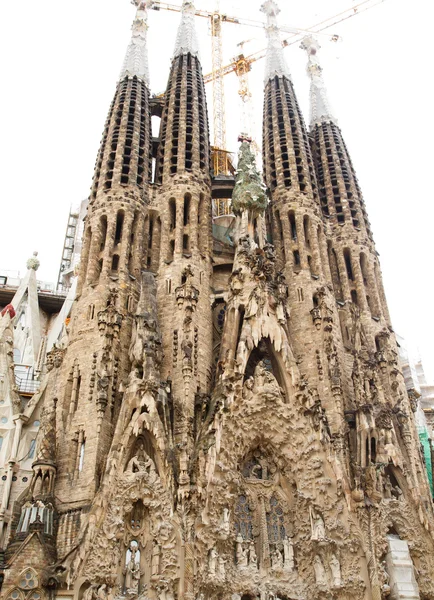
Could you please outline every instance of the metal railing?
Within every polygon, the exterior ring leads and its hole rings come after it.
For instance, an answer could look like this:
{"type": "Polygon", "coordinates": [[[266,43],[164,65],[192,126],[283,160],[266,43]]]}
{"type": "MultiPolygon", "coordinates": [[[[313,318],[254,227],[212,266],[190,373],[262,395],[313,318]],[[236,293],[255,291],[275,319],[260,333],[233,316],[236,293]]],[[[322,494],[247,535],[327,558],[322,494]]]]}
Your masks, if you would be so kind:
{"type": "Polygon", "coordinates": [[[39,390],[41,382],[36,380],[29,379],[25,379],[16,377],[16,384],[19,393],[28,394],[34,394],[39,390]]]}

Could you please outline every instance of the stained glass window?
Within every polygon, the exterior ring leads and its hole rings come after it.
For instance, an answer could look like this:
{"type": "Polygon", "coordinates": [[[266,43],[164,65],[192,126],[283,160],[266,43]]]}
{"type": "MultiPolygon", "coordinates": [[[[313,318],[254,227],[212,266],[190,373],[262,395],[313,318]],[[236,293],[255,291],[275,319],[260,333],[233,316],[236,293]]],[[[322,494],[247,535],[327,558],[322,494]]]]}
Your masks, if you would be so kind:
{"type": "Polygon", "coordinates": [[[267,526],[269,542],[273,543],[281,541],[285,539],[286,535],[284,524],[284,517],[283,510],[279,502],[274,495],[270,500],[270,512],[267,512],[266,519],[267,517],[267,526]]]}
{"type": "Polygon", "coordinates": [[[249,540],[253,539],[253,532],[252,513],[249,507],[248,500],[245,495],[239,496],[235,510],[235,526],[237,534],[241,534],[244,540],[249,540]]]}

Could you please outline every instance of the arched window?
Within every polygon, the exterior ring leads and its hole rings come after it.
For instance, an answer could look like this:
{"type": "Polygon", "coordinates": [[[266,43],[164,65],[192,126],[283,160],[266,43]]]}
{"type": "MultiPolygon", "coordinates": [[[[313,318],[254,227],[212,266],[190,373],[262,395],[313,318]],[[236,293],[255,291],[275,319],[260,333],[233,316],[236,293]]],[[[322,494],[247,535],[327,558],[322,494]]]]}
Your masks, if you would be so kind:
{"type": "Polygon", "coordinates": [[[247,496],[243,495],[239,495],[237,503],[235,509],[235,527],[237,535],[241,535],[244,540],[253,540],[253,520],[252,513],[250,509],[247,496]]]}
{"type": "Polygon", "coordinates": [[[351,260],[351,254],[349,249],[345,248],[343,253],[347,274],[349,280],[353,282],[354,278],[351,260]]]}
{"type": "Polygon", "coordinates": [[[83,469],[85,453],[85,444],[84,440],[81,444],[80,449],[79,459],[78,470],[80,473],[83,469]]]}
{"type": "Polygon", "coordinates": [[[187,226],[190,222],[190,213],[191,195],[187,193],[184,197],[184,226],[187,226]]]}
{"type": "Polygon", "coordinates": [[[290,227],[291,238],[294,242],[297,241],[297,233],[295,217],[295,213],[291,210],[288,215],[290,227]]]}
{"type": "Polygon", "coordinates": [[[34,458],[36,445],[36,439],[32,439],[30,443],[29,453],[28,454],[28,458],[30,459],[34,458]]]}
{"type": "Polygon", "coordinates": [[[106,215],[102,215],[100,219],[100,232],[101,236],[100,247],[100,251],[104,250],[106,242],[107,228],[107,219],[106,215]]]}
{"type": "Polygon", "coordinates": [[[28,590],[35,589],[38,585],[38,580],[35,571],[32,569],[28,569],[22,573],[19,580],[19,587],[24,590],[28,590]]]}
{"type": "Polygon", "coordinates": [[[24,596],[20,590],[16,589],[14,589],[7,595],[6,600],[23,600],[24,598],[24,596]]]}
{"type": "Polygon", "coordinates": [[[114,254],[112,258],[112,271],[117,271],[119,267],[119,255],[115,254],[114,254]]]}
{"type": "Polygon", "coordinates": [[[122,238],[122,234],[124,221],[124,213],[123,211],[119,211],[117,215],[115,234],[115,245],[120,243],[122,238]]]}
{"type": "Polygon", "coordinates": [[[169,199],[169,208],[170,220],[169,227],[170,231],[173,231],[176,227],[176,202],[174,198],[169,199]]]}
{"type": "Polygon", "coordinates": [[[270,499],[270,510],[266,513],[267,524],[268,538],[270,543],[276,543],[282,541],[286,538],[286,533],[284,523],[284,515],[283,510],[277,498],[273,495],[270,499]]]}

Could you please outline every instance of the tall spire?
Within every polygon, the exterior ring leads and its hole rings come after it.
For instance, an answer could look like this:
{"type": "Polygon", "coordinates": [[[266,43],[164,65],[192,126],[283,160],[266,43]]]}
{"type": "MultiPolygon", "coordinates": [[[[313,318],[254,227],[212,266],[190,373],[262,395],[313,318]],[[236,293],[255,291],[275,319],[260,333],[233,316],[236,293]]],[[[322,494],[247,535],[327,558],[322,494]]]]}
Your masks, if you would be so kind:
{"type": "Polygon", "coordinates": [[[325,121],[337,123],[333,116],[322,75],[322,68],[319,63],[317,54],[320,46],[317,40],[313,36],[309,35],[303,39],[300,47],[306,51],[308,55],[308,62],[307,71],[311,79],[310,98],[310,109],[311,127],[316,123],[325,121]]]}
{"type": "Polygon", "coordinates": [[[268,40],[268,45],[266,57],[265,83],[276,76],[291,78],[288,66],[285,59],[282,44],[280,38],[280,31],[277,22],[277,15],[281,12],[275,0],[266,0],[261,7],[261,11],[267,16],[267,24],[265,28],[268,40]]]}
{"type": "Polygon", "coordinates": [[[148,88],[150,83],[149,78],[148,58],[147,49],[147,31],[148,27],[147,20],[147,11],[146,0],[132,0],[137,7],[136,16],[132,26],[132,37],[129,45],[126,54],[120,76],[121,81],[126,76],[131,77],[135,76],[143,81],[148,88]]]}
{"type": "Polygon", "coordinates": [[[199,58],[199,46],[196,33],[194,20],[195,14],[195,8],[193,3],[189,0],[183,0],[181,21],[179,26],[175,45],[174,58],[183,55],[190,54],[195,57],[199,58]]]}

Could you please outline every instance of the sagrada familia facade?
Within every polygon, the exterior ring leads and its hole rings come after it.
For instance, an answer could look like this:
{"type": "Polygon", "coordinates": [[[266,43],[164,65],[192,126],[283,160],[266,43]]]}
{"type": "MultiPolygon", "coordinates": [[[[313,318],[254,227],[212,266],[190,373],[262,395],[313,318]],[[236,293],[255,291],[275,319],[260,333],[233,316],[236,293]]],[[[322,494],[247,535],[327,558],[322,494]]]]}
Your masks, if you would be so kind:
{"type": "MultiPolygon", "coordinates": [[[[137,13],[121,76],[108,115],[97,159],[85,225],[77,291],[65,341],[47,354],[45,380],[24,411],[43,401],[43,414],[31,479],[15,506],[1,564],[2,598],[9,600],[193,600],[434,599],[434,519],[431,496],[414,420],[415,399],[407,394],[400,369],[376,251],[362,195],[342,134],[329,108],[315,39],[304,38],[311,84],[311,129],[306,129],[280,42],[275,0],[263,3],[268,41],[263,118],[263,181],[248,139],[242,135],[232,201],[236,221],[231,249],[222,250],[213,239],[210,149],[206,100],[191,2],[184,2],[163,106],[158,147],[150,134],[154,99],[150,97],[146,47],[147,21],[145,0],[136,0],[137,13]],[[152,172],[152,155],[156,156],[155,176],[152,172]]],[[[6,306],[0,321],[0,342],[12,334],[14,308],[6,306]]],[[[21,423],[23,408],[16,403],[16,420],[21,423]]]]}

